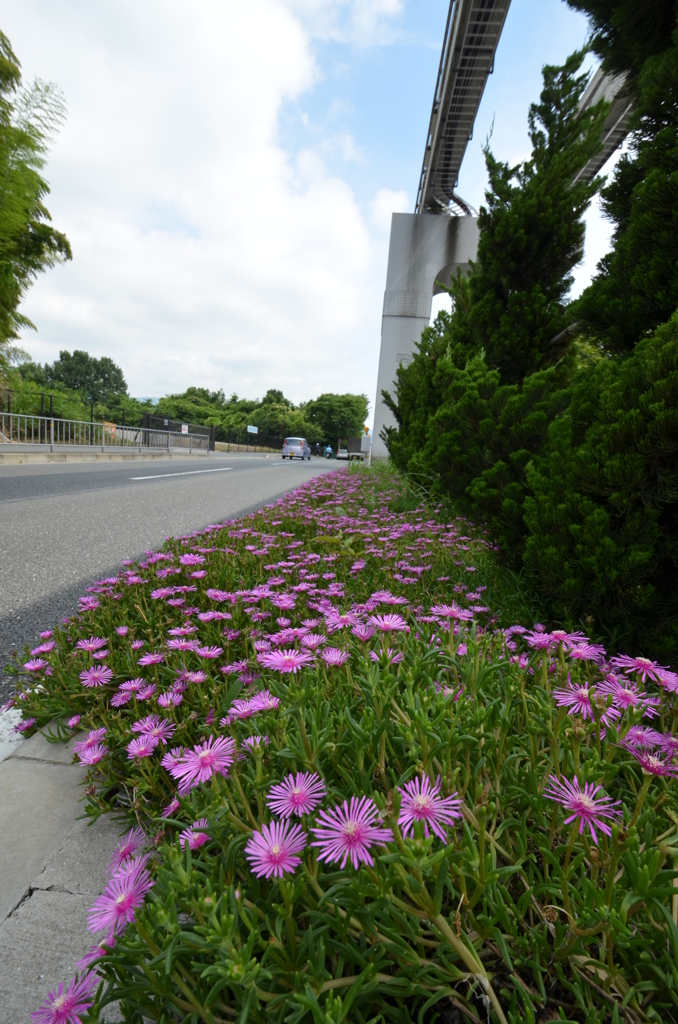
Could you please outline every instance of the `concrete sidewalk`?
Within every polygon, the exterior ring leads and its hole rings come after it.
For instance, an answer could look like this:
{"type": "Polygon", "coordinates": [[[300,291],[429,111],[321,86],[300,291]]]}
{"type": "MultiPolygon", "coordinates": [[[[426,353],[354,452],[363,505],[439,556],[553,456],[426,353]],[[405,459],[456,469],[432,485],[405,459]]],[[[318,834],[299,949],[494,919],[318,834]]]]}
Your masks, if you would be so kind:
{"type": "MultiPolygon", "coordinates": [[[[0,1024],[30,1024],[30,1015],[58,983],[71,981],[76,963],[94,942],[86,926],[86,912],[106,884],[108,864],[125,823],[103,817],[89,827],[86,820],[75,820],[83,812],[81,783],[86,769],[71,762],[74,738],[66,744],[51,744],[39,733],[19,745],[0,765],[0,1024]]],[[[113,1007],[111,1020],[117,1019],[113,1007]]]]}

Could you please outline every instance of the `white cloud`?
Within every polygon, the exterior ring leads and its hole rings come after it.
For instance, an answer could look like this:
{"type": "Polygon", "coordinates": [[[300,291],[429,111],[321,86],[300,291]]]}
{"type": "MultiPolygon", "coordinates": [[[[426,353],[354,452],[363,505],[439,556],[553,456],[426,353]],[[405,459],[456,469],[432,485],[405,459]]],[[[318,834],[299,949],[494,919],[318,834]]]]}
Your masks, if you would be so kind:
{"type": "Polygon", "coordinates": [[[393,18],[403,11],[403,0],[287,0],[289,6],[304,22],[314,37],[322,39],[353,44],[359,46],[369,46],[391,42],[395,33],[393,18]]]}
{"type": "Polygon", "coordinates": [[[371,204],[371,223],[379,232],[390,232],[392,212],[401,213],[409,211],[409,199],[406,190],[393,190],[386,188],[380,188],[376,194],[371,204]]]}
{"type": "MultiPolygon", "coordinates": [[[[297,401],[325,390],[373,391],[378,353],[385,245],[373,241],[350,187],[324,165],[322,153],[334,147],[346,161],[360,157],[351,135],[341,135],[295,156],[282,150],[277,136],[280,107],[309,89],[318,78],[308,31],[290,6],[276,0],[144,0],[107,0],[94,6],[83,0],[8,0],[3,25],[30,78],[33,73],[60,83],[69,105],[68,120],[46,172],[53,190],[48,204],[56,226],[65,231],[73,245],[74,262],[43,275],[30,292],[24,310],[40,329],[23,340],[35,359],[54,359],[59,348],[84,348],[96,355],[109,354],[124,368],[132,393],[157,395],[196,383],[256,397],[275,385],[297,401]]],[[[356,3],[346,12],[351,22],[375,24],[398,3],[356,3]]]]}

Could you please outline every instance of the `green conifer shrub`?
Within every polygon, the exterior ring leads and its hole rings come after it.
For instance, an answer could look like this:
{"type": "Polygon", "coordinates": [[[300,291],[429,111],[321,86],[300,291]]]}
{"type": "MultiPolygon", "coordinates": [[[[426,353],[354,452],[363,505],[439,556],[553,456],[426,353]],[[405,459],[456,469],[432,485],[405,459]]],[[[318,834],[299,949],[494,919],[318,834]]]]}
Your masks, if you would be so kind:
{"type": "Polygon", "coordinates": [[[633,644],[667,660],[678,652],[678,312],[651,337],[639,343],[630,357],[605,359],[574,379],[567,408],[550,426],[547,447],[526,467],[525,476],[531,492],[524,501],[527,535],[524,562],[557,617],[576,621],[589,615],[622,646],[633,644]]]}

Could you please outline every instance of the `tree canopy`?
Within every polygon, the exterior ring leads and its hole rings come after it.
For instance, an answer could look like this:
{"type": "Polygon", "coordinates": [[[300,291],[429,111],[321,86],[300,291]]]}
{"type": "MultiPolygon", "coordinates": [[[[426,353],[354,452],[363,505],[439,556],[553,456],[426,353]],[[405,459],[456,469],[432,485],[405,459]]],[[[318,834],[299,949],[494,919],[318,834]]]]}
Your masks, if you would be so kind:
{"type": "Polygon", "coordinates": [[[40,173],[45,164],[49,143],[63,120],[65,109],[60,93],[54,85],[35,80],[28,88],[22,85],[20,64],[6,36],[0,32],[0,358],[7,353],[20,329],[35,327],[18,309],[29,286],[40,272],[72,257],[71,248],[66,236],[51,226],[49,212],[43,203],[50,187],[40,173]]]}
{"type": "Polygon", "coordinates": [[[63,349],[59,354],[59,359],[52,364],[46,363],[42,366],[29,362],[22,365],[19,370],[25,378],[49,388],[61,386],[80,395],[89,402],[106,402],[117,396],[127,394],[127,386],[122,370],[108,357],[96,358],[81,350],[75,350],[71,353],[63,349]]]}

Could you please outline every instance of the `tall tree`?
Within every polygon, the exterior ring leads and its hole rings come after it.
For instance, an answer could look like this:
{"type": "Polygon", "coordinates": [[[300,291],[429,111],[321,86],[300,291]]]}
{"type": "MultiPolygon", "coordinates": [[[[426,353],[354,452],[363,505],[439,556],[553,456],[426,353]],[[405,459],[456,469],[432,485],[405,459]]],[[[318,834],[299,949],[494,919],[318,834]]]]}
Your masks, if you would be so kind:
{"type": "Polygon", "coordinates": [[[477,261],[465,289],[460,280],[452,283],[458,314],[454,319],[454,339],[467,355],[484,350],[488,365],[498,369],[503,383],[516,382],[557,359],[562,353],[553,349],[550,342],[567,325],[566,300],[573,280],[571,272],[583,255],[585,228],[582,217],[603,181],[572,181],[600,147],[603,124],[609,107],[604,101],[582,112],[578,106],[590,77],[579,73],[586,51],[577,51],[561,66],[544,66],[540,102],[529,107],[528,126],[533,151],[530,159],[514,167],[497,159],[486,144],[485,154],[489,185],[478,219],[480,234],[477,261]]]}
{"type": "Polygon", "coordinates": [[[40,272],[73,257],[67,237],[50,225],[50,215],[43,201],[50,188],[40,172],[45,165],[49,142],[64,119],[64,105],[56,86],[36,80],[27,88],[22,86],[20,64],[6,36],[0,32],[0,356],[9,349],[11,340],[17,338],[20,328],[35,327],[18,309],[27,289],[40,272]]]}
{"type": "Polygon", "coordinates": [[[59,358],[52,365],[46,364],[43,368],[47,385],[61,385],[80,394],[90,402],[100,402],[109,400],[114,395],[127,394],[127,386],[122,370],[108,357],[96,358],[81,350],[74,350],[72,354],[65,350],[59,353],[59,358]]]}
{"type": "Polygon", "coordinates": [[[324,393],[317,398],[308,402],[302,407],[306,417],[317,429],[323,439],[333,444],[340,438],[344,440],[362,434],[365,420],[368,413],[368,398],[364,395],[324,393]]]}
{"type": "Polygon", "coordinates": [[[602,192],[602,208],[614,225],[612,249],[598,265],[598,274],[571,309],[571,316],[613,351],[625,352],[670,318],[678,303],[678,37],[676,0],[568,0],[572,5],[589,13],[595,28],[592,45],[610,71],[626,74],[634,101],[629,150],[618,162],[611,182],[602,192]]]}

